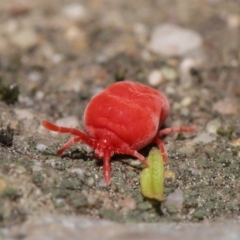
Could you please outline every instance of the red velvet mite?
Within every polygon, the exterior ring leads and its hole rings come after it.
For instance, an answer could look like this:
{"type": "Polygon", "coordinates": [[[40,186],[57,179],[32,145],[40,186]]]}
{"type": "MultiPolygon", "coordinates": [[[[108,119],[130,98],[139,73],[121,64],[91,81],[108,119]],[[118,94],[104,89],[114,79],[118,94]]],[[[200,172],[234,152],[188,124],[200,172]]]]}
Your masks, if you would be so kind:
{"type": "Polygon", "coordinates": [[[115,153],[120,154],[127,154],[138,158],[145,166],[149,166],[144,156],[138,153],[139,150],[153,142],[157,144],[163,156],[164,162],[167,163],[166,151],[165,153],[164,144],[160,138],[165,135],[175,132],[191,132],[196,130],[196,126],[182,127],[171,127],[160,130],[169,113],[170,108],[169,103],[166,97],[155,89],[139,83],[127,81],[123,81],[112,84],[103,91],[97,94],[91,99],[84,112],[84,119],[85,131],[80,131],[74,128],[70,128],[57,126],[47,121],[43,121],[42,125],[49,130],[62,133],[69,133],[74,136],[68,141],[57,151],[57,155],[60,155],[75,142],[83,142],[93,148],[97,157],[103,160],[104,179],[106,184],[110,184],[110,159],[115,153]]]}

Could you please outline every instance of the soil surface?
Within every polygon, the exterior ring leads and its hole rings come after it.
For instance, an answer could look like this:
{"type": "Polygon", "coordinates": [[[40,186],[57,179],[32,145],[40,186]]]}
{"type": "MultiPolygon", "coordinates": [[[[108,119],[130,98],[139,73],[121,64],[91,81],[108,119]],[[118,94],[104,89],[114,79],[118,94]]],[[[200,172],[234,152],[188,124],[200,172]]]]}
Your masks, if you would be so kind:
{"type": "MultiPolygon", "coordinates": [[[[236,218],[240,215],[240,49],[240,1],[154,0],[133,2],[121,0],[56,1],[34,0],[17,1],[11,0],[0,2],[0,133],[0,226],[8,228],[23,223],[32,216],[55,214],[82,216],[87,215],[97,219],[108,219],[119,222],[200,222],[204,220],[236,218]],[[92,96],[114,82],[126,79],[152,85],[149,77],[154,70],[160,71],[164,77],[152,87],[162,92],[168,97],[172,111],[163,127],[197,125],[197,132],[182,134],[173,134],[163,138],[168,154],[169,162],[164,166],[171,174],[165,177],[164,199],[162,203],[144,198],[141,193],[139,179],[143,166],[130,156],[115,155],[111,162],[112,183],[109,187],[103,183],[102,162],[95,157],[92,150],[84,144],[75,144],[60,157],[56,155],[56,150],[70,137],[63,134],[53,134],[41,127],[41,120],[47,120],[62,125],[66,125],[83,129],[83,112],[92,96]],[[150,39],[155,27],[165,23],[171,23],[194,31],[199,34],[203,40],[200,53],[194,54],[192,69],[187,69],[188,85],[182,74],[184,60],[191,59],[188,55],[178,56],[164,56],[150,51],[148,47],[150,39]],[[172,203],[168,197],[177,190],[181,190],[180,198],[172,203]]],[[[147,156],[149,147],[140,152],[147,156]]]]}

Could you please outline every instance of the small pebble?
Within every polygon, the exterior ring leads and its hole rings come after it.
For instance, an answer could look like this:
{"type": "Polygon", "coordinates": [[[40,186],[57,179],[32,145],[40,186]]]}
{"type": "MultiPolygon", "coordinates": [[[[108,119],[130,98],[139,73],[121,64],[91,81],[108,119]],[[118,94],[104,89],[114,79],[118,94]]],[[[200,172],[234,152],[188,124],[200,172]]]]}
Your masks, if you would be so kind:
{"type": "Polygon", "coordinates": [[[161,67],[161,72],[164,79],[171,81],[172,81],[176,80],[178,76],[177,77],[177,72],[175,71],[176,70],[170,67],[163,67],[162,69],[161,67]]]}
{"type": "Polygon", "coordinates": [[[203,133],[199,135],[192,140],[196,143],[201,142],[205,143],[209,143],[216,140],[216,136],[217,135],[213,136],[208,133],[203,133]]]}
{"type": "Polygon", "coordinates": [[[32,171],[35,172],[39,172],[43,170],[44,169],[40,166],[32,166],[32,171]]]}
{"type": "Polygon", "coordinates": [[[176,175],[175,172],[172,171],[168,169],[167,168],[164,172],[164,178],[166,179],[170,179],[175,180],[176,179],[176,175]]]}
{"type": "Polygon", "coordinates": [[[136,37],[137,41],[144,44],[147,40],[148,36],[148,30],[147,26],[144,25],[144,24],[137,22],[139,23],[135,23],[133,26],[133,29],[136,35],[136,37]]]}
{"type": "Polygon", "coordinates": [[[154,71],[151,71],[148,77],[148,81],[149,85],[150,85],[154,87],[158,86],[163,81],[163,77],[161,71],[157,70],[152,70],[154,71]]]}
{"type": "Polygon", "coordinates": [[[97,198],[93,196],[89,195],[91,196],[87,196],[87,199],[88,205],[93,206],[97,203],[97,198]]]}
{"type": "Polygon", "coordinates": [[[54,159],[48,159],[50,160],[46,160],[46,164],[50,164],[49,165],[54,168],[56,165],[56,160],[54,159]]]}
{"type": "Polygon", "coordinates": [[[131,197],[126,197],[122,200],[121,204],[124,212],[130,212],[128,211],[132,210],[136,209],[137,205],[136,201],[131,197]]]}
{"type": "Polygon", "coordinates": [[[219,101],[213,105],[213,110],[214,110],[224,115],[232,115],[237,113],[239,104],[237,100],[229,98],[225,98],[225,99],[219,101]]]}
{"type": "Polygon", "coordinates": [[[28,75],[28,79],[33,82],[37,82],[41,80],[42,76],[38,71],[31,71],[28,75]]]}
{"type": "Polygon", "coordinates": [[[189,168],[189,169],[193,175],[201,175],[202,173],[203,172],[198,169],[193,168],[189,168]]]}
{"type": "Polygon", "coordinates": [[[235,29],[239,27],[240,25],[240,19],[239,14],[232,14],[228,16],[227,21],[228,27],[231,29],[235,29]]]}
{"type": "Polygon", "coordinates": [[[191,97],[186,97],[182,99],[180,104],[182,105],[180,106],[187,107],[192,103],[192,101],[191,97]]]}
{"type": "Polygon", "coordinates": [[[47,146],[43,144],[37,144],[36,147],[37,150],[41,152],[46,150],[47,148],[47,146]]]}
{"type": "Polygon", "coordinates": [[[158,26],[154,29],[154,30],[151,37],[149,45],[150,50],[158,54],[164,55],[168,57],[175,56],[182,56],[190,51],[191,51],[200,47],[201,47],[202,43],[202,37],[196,32],[192,30],[184,28],[171,24],[163,24],[158,26]]]}
{"type": "Polygon", "coordinates": [[[240,138],[239,138],[237,139],[236,139],[230,142],[230,145],[235,146],[240,146],[240,138]]]}
{"type": "Polygon", "coordinates": [[[56,125],[68,127],[73,127],[71,128],[77,127],[79,126],[79,122],[77,117],[75,116],[70,116],[63,118],[59,119],[56,121],[56,125]]]}
{"type": "Polygon", "coordinates": [[[172,206],[175,207],[178,211],[182,211],[181,210],[183,206],[184,200],[184,195],[182,190],[180,189],[175,189],[175,191],[167,196],[166,203],[164,203],[168,206],[172,206]]]}
{"type": "Polygon", "coordinates": [[[12,34],[10,38],[11,43],[20,48],[26,50],[24,49],[28,49],[32,47],[33,47],[38,44],[38,41],[39,39],[37,34],[33,29],[29,28],[30,29],[26,29],[20,30],[12,34]]]}
{"type": "Polygon", "coordinates": [[[218,118],[216,118],[212,120],[207,123],[206,127],[206,131],[209,133],[216,134],[218,129],[221,127],[221,120],[218,118]]]}
{"type": "Polygon", "coordinates": [[[190,71],[195,68],[196,68],[196,64],[197,65],[195,60],[191,58],[184,58],[182,62],[180,63],[179,68],[181,75],[185,76],[190,74],[190,71]]]}
{"type": "Polygon", "coordinates": [[[152,204],[150,202],[146,201],[144,202],[140,202],[137,207],[138,207],[139,210],[146,211],[152,209],[152,204]]]}
{"type": "Polygon", "coordinates": [[[193,146],[189,145],[185,146],[184,146],[178,149],[178,152],[185,154],[190,154],[194,153],[195,150],[193,146]]]}
{"type": "Polygon", "coordinates": [[[196,60],[195,60],[191,58],[185,58],[180,64],[179,69],[179,73],[181,81],[181,83],[184,88],[188,88],[192,86],[193,80],[191,72],[191,70],[196,68],[197,66],[196,60]]]}
{"type": "Polygon", "coordinates": [[[182,107],[180,111],[182,116],[186,117],[189,116],[190,112],[189,108],[185,107],[182,107]]]}
{"type": "Polygon", "coordinates": [[[142,163],[138,160],[128,159],[126,160],[127,164],[129,164],[130,166],[137,167],[142,165],[142,163]]]}
{"type": "Polygon", "coordinates": [[[70,4],[66,6],[62,9],[63,14],[70,19],[77,20],[82,20],[86,18],[87,14],[86,8],[81,4],[79,3],[73,3],[71,4],[70,4]]]}
{"type": "Polygon", "coordinates": [[[89,186],[93,186],[95,181],[94,182],[94,178],[93,177],[89,177],[86,182],[87,185],[89,186]]]}
{"type": "Polygon", "coordinates": [[[83,169],[79,168],[72,168],[67,170],[69,171],[67,172],[74,173],[75,173],[81,176],[83,176],[83,175],[85,171],[83,169]]]}
{"type": "Polygon", "coordinates": [[[100,188],[101,187],[107,187],[107,185],[105,181],[103,180],[105,179],[101,179],[98,184],[100,188]]]}
{"type": "Polygon", "coordinates": [[[15,110],[14,108],[14,111],[16,115],[17,119],[21,120],[25,119],[32,120],[34,117],[33,113],[28,109],[20,109],[16,108],[15,110]]]}
{"type": "Polygon", "coordinates": [[[103,87],[92,87],[90,91],[91,91],[91,96],[93,96],[105,90],[104,89],[103,87]]]}
{"type": "Polygon", "coordinates": [[[44,92],[39,90],[40,91],[36,91],[35,98],[37,100],[41,100],[45,97],[45,93],[44,92]]]}
{"type": "MultiPolygon", "coordinates": [[[[170,95],[172,95],[176,94],[176,89],[170,86],[167,86],[165,90],[166,93],[170,95]]],[[[180,105],[180,104],[179,103],[179,105],[180,105]]]]}

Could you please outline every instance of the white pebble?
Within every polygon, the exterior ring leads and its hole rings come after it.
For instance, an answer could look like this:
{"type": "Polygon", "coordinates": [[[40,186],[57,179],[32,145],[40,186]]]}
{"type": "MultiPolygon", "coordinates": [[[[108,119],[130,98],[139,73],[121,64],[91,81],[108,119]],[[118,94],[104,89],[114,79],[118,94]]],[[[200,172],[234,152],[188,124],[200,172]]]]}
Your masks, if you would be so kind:
{"type": "Polygon", "coordinates": [[[180,189],[176,189],[174,192],[168,195],[166,201],[166,205],[175,207],[178,211],[182,211],[181,210],[183,206],[184,198],[183,191],[180,189]]]}
{"type": "Polygon", "coordinates": [[[79,125],[79,121],[77,117],[75,116],[69,116],[67,117],[66,117],[59,119],[56,121],[56,125],[68,127],[72,127],[72,128],[80,126],[79,125]]]}
{"type": "Polygon", "coordinates": [[[33,82],[37,82],[40,81],[42,76],[41,75],[38,71],[31,71],[28,75],[28,79],[33,82]]]}
{"type": "Polygon", "coordinates": [[[64,7],[62,11],[64,15],[71,19],[76,20],[81,20],[85,18],[87,14],[86,9],[84,6],[78,3],[73,3],[71,4],[70,4],[64,7]]]}
{"type": "Polygon", "coordinates": [[[47,146],[43,144],[37,144],[36,147],[37,150],[40,151],[45,151],[47,148],[47,146]]]}
{"type": "Polygon", "coordinates": [[[189,108],[185,107],[182,107],[180,111],[182,116],[186,117],[189,116],[190,112],[189,108]]]}
{"type": "Polygon", "coordinates": [[[189,106],[192,102],[192,99],[190,97],[186,97],[182,99],[181,102],[181,106],[185,107],[189,106]]]}
{"type": "Polygon", "coordinates": [[[171,24],[164,24],[157,26],[154,30],[151,37],[149,45],[150,50],[158,54],[164,55],[168,57],[175,56],[182,56],[191,51],[200,47],[201,47],[202,43],[202,37],[196,32],[192,30],[184,28],[171,24]]]}
{"type": "Polygon", "coordinates": [[[185,58],[180,64],[179,66],[180,74],[185,75],[189,75],[191,70],[192,69],[197,67],[196,61],[194,59],[190,58],[185,58]]]}
{"type": "Polygon", "coordinates": [[[32,166],[32,171],[34,172],[38,172],[42,171],[42,167],[40,166],[32,166]]]}
{"type": "Polygon", "coordinates": [[[190,58],[185,58],[180,64],[179,68],[179,72],[182,85],[184,88],[188,88],[192,86],[193,81],[192,77],[191,70],[197,67],[196,61],[194,59],[190,58]]]}
{"type": "Polygon", "coordinates": [[[101,187],[106,187],[107,185],[105,181],[103,180],[105,179],[101,179],[98,184],[100,188],[101,187]]]}
{"type": "Polygon", "coordinates": [[[45,97],[45,93],[44,92],[39,90],[39,91],[36,92],[35,97],[36,100],[41,100],[45,97]]]}
{"type": "Polygon", "coordinates": [[[187,146],[184,146],[178,149],[178,152],[185,154],[190,154],[194,153],[195,150],[193,146],[189,145],[185,145],[187,146]]]}
{"type": "Polygon", "coordinates": [[[80,168],[72,168],[67,170],[71,173],[75,173],[81,176],[83,176],[84,172],[84,170],[80,168]]]}
{"type": "Polygon", "coordinates": [[[148,81],[149,85],[153,86],[154,87],[158,86],[163,80],[163,79],[161,71],[157,70],[152,70],[154,71],[151,71],[148,77],[148,81]]]}
{"type": "Polygon", "coordinates": [[[227,98],[220,100],[213,105],[213,110],[214,110],[224,115],[232,115],[237,113],[238,111],[239,102],[235,99],[230,98],[227,98]]]}
{"type": "Polygon", "coordinates": [[[25,119],[32,120],[34,118],[34,114],[28,109],[15,109],[14,111],[16,115],[17,119],[21,120],[25,119]]]}
{"type": "Polygon", "coordinates": [[[24,29],[14,33],[14,34],[11,35],[10,39],[11,43],[22,49],[27,49],[35,46],[36,45],[37,45],[39,39],[37,34],[34,30],[29,28],[30,29],[24,29]]]}
{"type": "Polygon", "coordinates": [[[192,140],[196,143],[202,142],[205,143],[209,143],[215,140],[216,140],[216,136],[213,136],[208,133],[203,133],[199,135],[192,140]]]}
{"type": "Polygon", "coordinates": [[[239,14],[231,14],[233,15],[229,15],[227,19],[227,23],[229,28],[234,29],[238,28],[240,25],[240,19],[239,14]]]}
{"type": "Polygon", "coordinates": [[[220,129],[221,123],[221,122],[219,118],[216,118],[212,120],[207,123],[206,127],[206,131],[209,133],[216,134],[218,129],[219,127],[220,129]]]}
{"type": "Polygon", "coordinates": [[[172,81],[176,80],[177,78],[178,77],[176,72],[175,69],[174,69],[170,67],[163,67],[161,70],[161,72],[163,76],[164,79],[172,81]]]}

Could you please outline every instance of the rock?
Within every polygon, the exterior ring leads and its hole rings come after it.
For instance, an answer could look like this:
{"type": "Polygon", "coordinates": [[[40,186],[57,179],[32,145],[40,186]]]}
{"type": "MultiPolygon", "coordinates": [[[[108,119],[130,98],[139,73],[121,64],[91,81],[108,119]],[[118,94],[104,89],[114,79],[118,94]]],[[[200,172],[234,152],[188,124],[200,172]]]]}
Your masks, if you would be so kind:
{"type": "Polygon", "coordinates": [[[172,81],[176,80],[178,76],[175,70],[176,69],[174,69],[170,67],[163,67],[162,69],[161,67],[161,72],[164,78],[165,79],[171,81],[172,81]]]}
{"type": "Polygon", "coordinates": [[[122,210],[126,213],[130,211],[131,210],[132,210],[136,209],[137,205],[136,201],[132,197],[126,196],[121,202],[122,210]]]}
{"type": "Polygon", "coordinates": [[[212,120],[207,123],[206,127],[206,131],[209,133],[216,134],[218,129],[220,128],[221,124],[221,120],[218,118],[216,118],[212,120]]]}
{"type": "Polygon", "coordinates": [[[231,29],[235,29],[239,27],[240,25],[240,18],[238,14],[229,14],[231,15],[227,16],[227,23],[229,28],[231,29]]]}
{"type": "Polygon", "coordinates": [[[202,37],[196,32],[192,30],[184,28],[171,24],[164,24],[156,27],[153,32],[150,41],[149,46],[150,50],[157,54],[163,55],[167,57],[178,56],[182,56],[193,50],[200,48],[202,44],[202,37]]]}
{"type": "Polygon", "coordinates": [[[188,97],[183,98],[180,103],[182,107],[188,107],[192,102],[192,101],[191,97],[186,96],[188,97]]]}
{"type": "Polygon", "coordinates": [[[209,143],[215,140],[216,140],[216,136],[213,136],[208,133],[203,133],[199,135],[192,140],[196,143],[201,142],[205,143],[209,143]]]}
{"type": "Polygon", "coordinates": [[[179,73],[181,81],[182,84],[184,88],[188,88],[192,86],[193,81],[191,72],[193,68],[194,69],[198,68],[198,64],[199,64],[197,60],[192,58],[187,58],[183,59],[179,66],[179,73]]]}
{"type": "Polygon", "coordinates": [[[152,71],[151,71],[148,77],[148,81],[149,85],[150,85],[154,87],[158,86],[163,80],[163,77],[161,71],[160,71],[156,69],[152,71]]]}
{"type": "Polygon", "coordinates": [[[25,119],[32,120],[34,118],[34,114],[30,111],[32,110],[26,109],[20,109],[16,108],[14,111],[16,115],[17,119],[22,120],[27,120],[25,119]]]}
{"type": "Polygon", "coordinates": [[[184,198],[183,191],[180,189],[176,189],[174,192],[168,195],[166,200],[165,205],[169,207],[169,206],[173,207],[179,211],[181,211],[181,210],[183,206],[184,198]]]}
{"type": "Polygon", "coordinates": [[[31,28],[26,28],[28,29],[23,29],[13,33],[13,34],[10,35],[10,42],[16,46],[20,48],[25,50],[33,47],[37,45],[39,40],[39,38],[36,32],[31,28]]]}
{"type": "Polygon", "coordinates": [[[190,113],[190,112],[189,108],[185,107],[182,107],[180,111],[181,115],[185,117],[188,117],[190,113]]]}
{"type": "Polygon", "coordinates": [[[79,126],[79,121],[77,117],[73,116],[70,116],[66,117],[59,119],[56,121],[56,125],[68,127],[72,127],[74,128],[79,126]]]}
{"type": "Polygon", "coordinates": [[[68,172],[76,174],[80,176],[83,176],[85,171],[81,168],[70,168],[72,169],[68,169],[68,172]]]}
{"type": "Polygon", "coordinates": [[[87,12],[85,7],[81,4],[76,2],[77,3],[72,3],[68,5],[67,5],[62,9],[62,13],[67,17],[74,20],[81,20],[85,19],[86,15],[87,17],[87,12]]]}
{"type": "Polygon", "coordinates": [[[219,101],[213,105],[213,110],[214,110],[224,115],[232,115],[237,113],[238,109],[238,105],[239,105],[238,101],[237,101],[234,99],[229,98],[225,98],[225,99],[219,101]]]}
{"type": "Polygon", "coordinates": [[[31,71],[28,75],[28,77],[29,81],[36,82],[40,81],[42,77],[41,73],[37,71],[31,71]]]}
{"type": "Polygon", "coordinates": [[[41,152],[45,151],[47,148],[47,146],[43,144],[40,143],[36,145],[36,149],[41,152]]]}
{"type": "Polygon", "coordinates": [[[235,146],[240,146],[240,138],[239,138],[237,139],[236,139],[230,142],[230,145],[235,146]]]}
{"type": "Polygon", "coordinates": [[[194,153],[195,150],[193,146],[189,145],[185,145],[187,146],[184,146],[178,149],[178,152],[185,154],[190,154],[194,153]]]}

